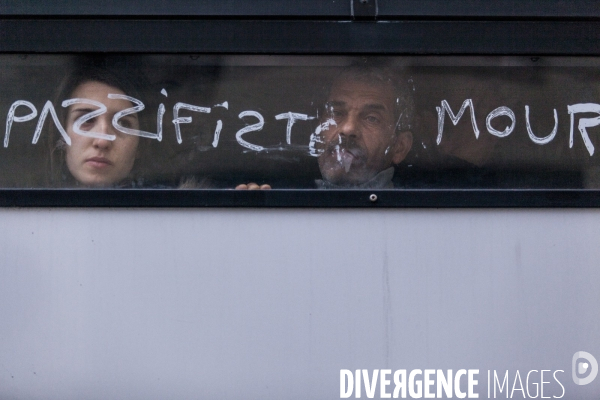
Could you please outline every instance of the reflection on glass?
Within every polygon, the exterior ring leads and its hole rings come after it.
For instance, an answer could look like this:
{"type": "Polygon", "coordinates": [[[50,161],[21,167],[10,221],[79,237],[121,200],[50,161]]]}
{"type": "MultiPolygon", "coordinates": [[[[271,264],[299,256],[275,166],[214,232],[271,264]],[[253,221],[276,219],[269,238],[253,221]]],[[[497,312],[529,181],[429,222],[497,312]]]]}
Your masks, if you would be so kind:
{"type": "Polygon", "coordinates": [[[230,189],[237,188],[309,189],[502,188],[600,188],[598,140],[600,107],[598,75],[600,60],[594,58],[458,57],[287,57],[151,55],[27,55],[0,55],[0,113],[6,116],[3,146],[0,150],[0,187],[230,189]]]}

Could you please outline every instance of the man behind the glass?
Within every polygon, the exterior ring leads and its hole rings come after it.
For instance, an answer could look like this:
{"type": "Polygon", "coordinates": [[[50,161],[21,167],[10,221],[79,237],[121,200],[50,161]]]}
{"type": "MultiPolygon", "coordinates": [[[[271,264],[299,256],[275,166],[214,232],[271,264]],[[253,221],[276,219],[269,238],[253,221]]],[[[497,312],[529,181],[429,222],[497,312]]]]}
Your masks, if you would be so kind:
{"type": "Polygon", "coordinates": [[[346,68],[332,83],[321,119],[321,125],[313,137],[313,147],[319,152],[318,163],[322,178],[316,181],[317,188],[326,189],[338,189],[355,188],[376,189],[393,188],[394,165],[401,163],[410,150],[414,139],[411,130],[414,105],[411,91],[400,75],[388,68],[358,67],[346,68]]]}

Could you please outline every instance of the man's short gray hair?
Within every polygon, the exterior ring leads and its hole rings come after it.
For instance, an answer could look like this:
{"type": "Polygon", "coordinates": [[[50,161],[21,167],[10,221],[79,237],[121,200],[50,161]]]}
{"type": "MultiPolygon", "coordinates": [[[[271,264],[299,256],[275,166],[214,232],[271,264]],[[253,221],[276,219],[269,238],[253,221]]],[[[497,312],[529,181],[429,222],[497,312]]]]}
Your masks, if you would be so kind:
{"type": "Polygon", "coordinates": [[[412,131],[414,127],[414,107],[412,79],[408,79],[397,70],[389,67],[377,67],[356,65],[345,68],[339,76],[335,78],[333,84],[342,81],[355,81],[387,87],[392,87],[395,101],[394,110],[394,114],[396,121],[395,132],[412,131]]]}

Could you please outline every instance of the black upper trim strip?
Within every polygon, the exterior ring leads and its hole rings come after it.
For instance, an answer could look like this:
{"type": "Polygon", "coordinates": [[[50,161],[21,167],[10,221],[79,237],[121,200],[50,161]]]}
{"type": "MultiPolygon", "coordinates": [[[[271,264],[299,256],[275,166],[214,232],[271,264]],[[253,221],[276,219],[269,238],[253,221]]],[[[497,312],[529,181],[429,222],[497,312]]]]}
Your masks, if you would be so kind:
{"type": "MultiPolygon", "coordinates": [[[[270,0],[174,0],[167,1],[75,0],[48,1],[30,0],[0,0],[0,9],[4,17],[51,16],[79,16],[96,17],[100,16],[149,17],[270,17],[280,18],[284,17],[305,18],[323,17],[348,19],[351,15],[351,0],[312,0],[292,1],[270,0]]],[[[378,14],[380,18],[429,17],[491,17],[508,18],[512,17],[527,18],[600,18],[600,9],[596,0],[412,0],[378,0],[378,14]]]]}
{"type": "Polygon", "coordinates": [[[600,54],[600,21],[433,21],[359,22],[255,20],[134,20],[49,20],[28,19],[24,20],[0,20],[0,52],[33,52],[56,53],[83,52],[174,53],[250,54],[454,54],[491,55],[596,55],[600,54]]]}

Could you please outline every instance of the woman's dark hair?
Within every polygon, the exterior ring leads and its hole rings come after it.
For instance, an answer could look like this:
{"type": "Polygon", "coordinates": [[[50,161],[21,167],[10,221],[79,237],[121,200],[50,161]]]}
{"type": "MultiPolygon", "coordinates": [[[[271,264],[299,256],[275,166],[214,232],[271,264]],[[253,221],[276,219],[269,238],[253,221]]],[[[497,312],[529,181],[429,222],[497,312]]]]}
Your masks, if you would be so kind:
{"type": "MultiPolygon", "coordinates": [[[[80,62],[66,75],[59,87],[53,103],[59,120],[63,128],[67,129],[66,125],[68,113],[68,108],[62,107],[62,102],[70,98],[79,86],[88,82],[98,82],[118,89],[134,98],[141,99],[142,74],[127,65],[122,65],[118,68],[114,66],[107,66],[97,60],[80,62]]],[[[48,139],[49,160],[48,165],[50,173],[49,186],[60,187],[77,186],[76,181],[66,167],[65,156],[66,144],[54,125],[50,124],[48,139]]],[[[139,159],[137,160],[127,179],[119,184],[125,186],[137,186],[142,177],[139,159]]],[[[143,158],[146,152],[147,140],[140,140],[137,149],[137,158],[143,158]]],[[[144,130],[145,120],[139,117],[140,129],[144,130]]]]}

